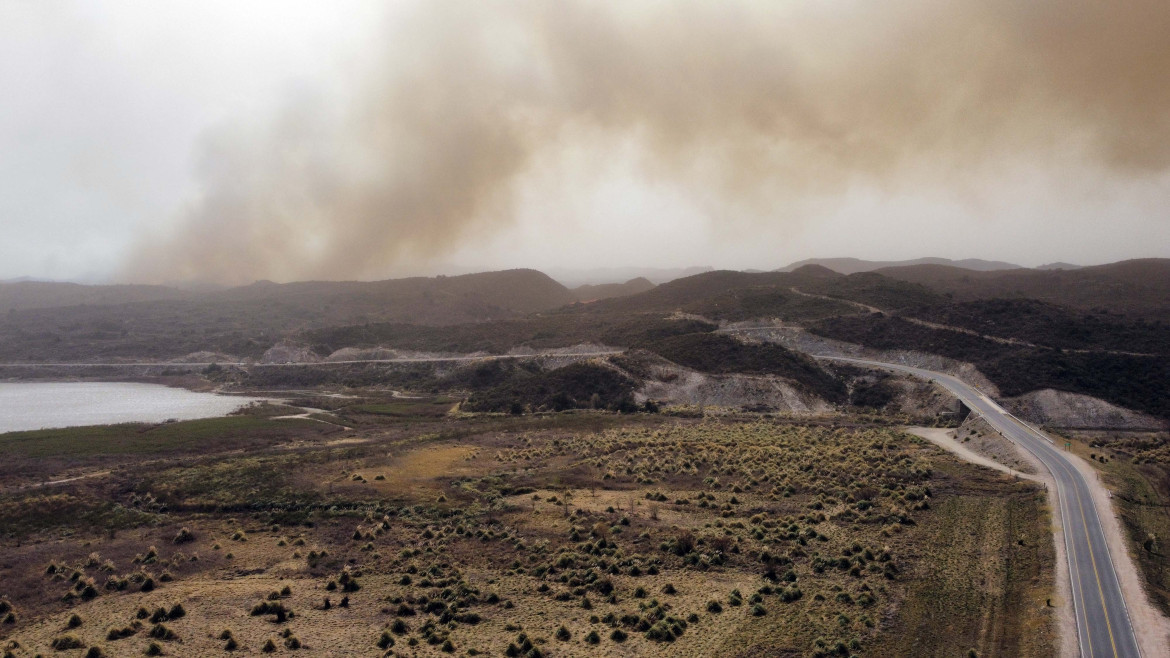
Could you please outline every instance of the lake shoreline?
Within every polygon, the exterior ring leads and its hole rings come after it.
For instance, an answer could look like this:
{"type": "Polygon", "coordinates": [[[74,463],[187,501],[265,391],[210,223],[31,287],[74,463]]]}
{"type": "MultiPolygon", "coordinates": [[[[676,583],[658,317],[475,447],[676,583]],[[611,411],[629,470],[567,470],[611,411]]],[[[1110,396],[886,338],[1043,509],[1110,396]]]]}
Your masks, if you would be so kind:
{"type": "Polygon", "coordinates": [[[113,381],[92,379],[0,381],[0,433],[128,423],[157,423],[175,420],[191,420],[232,415],[263,399],[252,396],[220,392],[207,385],[192,387],[188,378],[121,378],[113,381]]]}

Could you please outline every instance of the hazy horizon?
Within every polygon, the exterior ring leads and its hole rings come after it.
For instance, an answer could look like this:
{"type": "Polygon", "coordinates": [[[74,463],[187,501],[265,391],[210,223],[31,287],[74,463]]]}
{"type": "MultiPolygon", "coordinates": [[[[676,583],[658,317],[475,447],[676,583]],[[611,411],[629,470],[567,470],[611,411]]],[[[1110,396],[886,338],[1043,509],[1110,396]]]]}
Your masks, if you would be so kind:
{"type": "Polygon", "coordinates": [[[616,268],[776,269],[808,257],[910,260],[925,257],[996,259],[1030,267],[1058,261],[1086,265],[1170,255],[1170,154],[1169,5],[1144,0],[1117,7],[1088,2],[955,1],[738,3],[432,2],[179,2],[151,4],[108,1],[0,5],[0,84],[16,91],[0,111],[0,280],[23,277],[90,282],[365,280],[518,268],[569,271],[616,268]]]}

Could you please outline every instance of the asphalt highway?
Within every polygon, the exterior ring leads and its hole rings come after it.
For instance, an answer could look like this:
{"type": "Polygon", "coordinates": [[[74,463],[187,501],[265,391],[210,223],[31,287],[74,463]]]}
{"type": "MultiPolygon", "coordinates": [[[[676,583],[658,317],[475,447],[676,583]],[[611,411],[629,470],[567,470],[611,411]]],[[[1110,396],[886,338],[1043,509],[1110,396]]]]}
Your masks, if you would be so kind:
{"type": "Polygon", "coordinates": [[[390,359],[372,359],[356,360],[275,362],[271,363],[255,362],[117,362],[91,363],[83,362],[61,363],[46,362],[34,363],[0,363],[0,367],[20,368],[29,367],[43,368],[64,367],[137,367],[152,368],[172,366],[177,367],[204,367],[212,365],[250,367],[287,367],[359,364],[429,363],[434,362],[457,362],[491,360],[517,360],[544,357],[591,357],[621,354],[619,350],[593,352],[547,353],[489,355],[470,355],[443,357],[406,357],[390,359]]]}
{"type": "Polygon", "coordinates": [[[1012,415],[975,388],[950,375],[897,364],[841,357],[817,357],[901,371],[936,382],[950,391],[1003,435],[1036,456],[1050,472],[1055,480],[1064,533],[1079,644],[1081,655],[1088,658],[1109,657],[1129,658],[1141,656],[1118,579],[1088,484],[1082,474],[1047,436],[1012,415]]]}

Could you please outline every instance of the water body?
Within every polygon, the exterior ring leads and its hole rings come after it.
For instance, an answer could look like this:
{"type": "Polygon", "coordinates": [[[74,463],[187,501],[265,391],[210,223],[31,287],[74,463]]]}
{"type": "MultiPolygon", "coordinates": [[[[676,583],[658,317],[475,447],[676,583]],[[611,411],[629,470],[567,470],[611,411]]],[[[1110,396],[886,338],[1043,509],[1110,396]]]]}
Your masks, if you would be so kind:
{"type": "Polygon", "coordinates": [[[195,392],[153,384],[101,382],[0,383],[0,432],[135,422],[162,422],[169,419],[184,420],[224,416],[248,404],[255,399],[195,392]]]}

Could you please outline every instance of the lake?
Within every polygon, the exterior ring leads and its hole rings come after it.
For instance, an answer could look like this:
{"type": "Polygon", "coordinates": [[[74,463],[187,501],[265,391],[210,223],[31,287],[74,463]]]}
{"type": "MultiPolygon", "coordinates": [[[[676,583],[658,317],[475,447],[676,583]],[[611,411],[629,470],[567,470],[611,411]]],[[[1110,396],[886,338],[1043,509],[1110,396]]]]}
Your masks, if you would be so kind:
{"type": "Polygon", "coordinates": [[[197,392],[153,384],[100,382],[0,383],[0,432],[135,422],[160,422],[170,419],[185,420],[224,416],[252,402],[255,398],[228,396],[197,392]]]}

